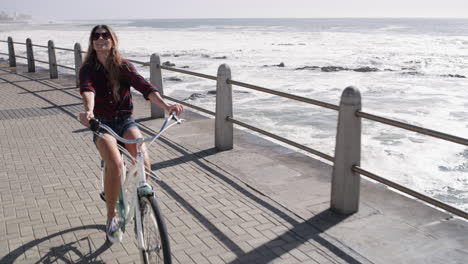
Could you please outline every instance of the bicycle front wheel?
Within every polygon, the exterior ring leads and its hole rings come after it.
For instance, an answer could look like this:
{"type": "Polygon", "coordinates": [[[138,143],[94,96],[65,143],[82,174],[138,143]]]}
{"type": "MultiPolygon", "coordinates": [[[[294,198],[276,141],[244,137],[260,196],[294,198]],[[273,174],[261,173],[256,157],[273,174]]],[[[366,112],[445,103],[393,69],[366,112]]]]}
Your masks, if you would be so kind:
{"type": "Polygon", "coordinates": [[[141,196],[139,202],[141,213],[143,239],[145,247],[141,251],[143,263],[148,264],[158,263],[171,264],[171,257],[169,241],[164,221],[154,196],[141,196]]]}

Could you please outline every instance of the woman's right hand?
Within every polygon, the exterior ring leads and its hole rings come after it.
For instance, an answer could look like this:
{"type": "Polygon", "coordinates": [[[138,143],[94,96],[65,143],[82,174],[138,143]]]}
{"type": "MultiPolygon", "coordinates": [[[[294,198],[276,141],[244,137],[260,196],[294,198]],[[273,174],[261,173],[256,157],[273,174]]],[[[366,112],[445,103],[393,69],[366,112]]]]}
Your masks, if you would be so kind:
{"type": "Polygon", "coordinates": [[[184,110],[183,106],[180,104],[172,104],[174,105],[169,105],[166,110],[168,113],[175,112],[176,114],[176,116],[180,116],[180,115],[184,110]]]}
{"type": "Polygon", "coordinates": [[[89,123],[89,119],[90,121],[93,117],[94,119],[94,115],[93,113],[88,111],[89,112],[83,112],[79,113],[79,118],[80,122],[86,126],[87,126],[91,125],[89,123]]]}

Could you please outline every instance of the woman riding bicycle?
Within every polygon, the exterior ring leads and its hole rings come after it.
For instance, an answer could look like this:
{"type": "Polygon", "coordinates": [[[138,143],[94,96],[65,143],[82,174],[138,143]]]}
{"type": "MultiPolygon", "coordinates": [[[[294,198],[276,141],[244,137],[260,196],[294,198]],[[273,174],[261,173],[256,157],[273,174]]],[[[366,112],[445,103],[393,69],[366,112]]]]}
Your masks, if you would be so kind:
{"type": "MultiPolygon", "coordinates": [[[[82,97],[85,111],[79,115],[80,121],[89,127],[89,120],[96,118],[111,128],[124,138],[129,139],[141,138],[142,134],[138,128],[132,115],[133,111],[133,106],[130,86],[141,92],[146,99],[168,112],[175,111],[178,116],[184,110],[181,104],[170,105],[165,102],[155,87],[144,79],[130,62],[122,58],[118,49],[118,40],[112,29],[106,25],[97,25],[91,31],[87,53],[79,74],[80,86],[80,93],[82,97]]],[[[104,190],[106,198],[107,215],[106,230],[107,238],[113,243],[121,241],[122,237],[120,230],[121,220],[115,216],[115,207],[120,187],[120,179],[122,159],[117,146],[117,140],[101,129],[99,138],[95,134],[93,140],[106,166],[104,181],[104,190]]],[[[137,151],[135,144],[125,144],[125,148],[135,157],[137,151]]],[[[145,166],[150,167],[149,158],[143,145],[142,148],[145,166]]]]}

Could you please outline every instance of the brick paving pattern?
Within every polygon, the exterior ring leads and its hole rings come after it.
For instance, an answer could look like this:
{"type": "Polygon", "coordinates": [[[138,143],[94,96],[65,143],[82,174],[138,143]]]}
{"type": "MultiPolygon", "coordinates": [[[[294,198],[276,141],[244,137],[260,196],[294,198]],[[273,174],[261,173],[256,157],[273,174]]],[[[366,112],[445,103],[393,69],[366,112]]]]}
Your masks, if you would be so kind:
{"type": "MultiPolygon", "coordinates": [[[[48,72],[28,73],[25,65],[10,69],[4,61],[0,67],[0,199],[0,263],[139,263],[139,255],[133,239],[133,232],[126,232],[123,243],[111,245],[105,242],[105,204],[99,199],[100,185],[100,174],[98,154],[91,139],[91,133],[76,120],[76,115],[81,109],[81,99],[72,78],[62,76],[57,80],[47,80],[48,72]]],[[[158,199],[168,227],[174,263],[195,263],[199,264],[238,263],[368,263],[363,257],[314,227],[311,222],[321,220],[320,214],[312,220],[304,220],[267,197],[260,195],[219,166],[210,163],[203,159],[203,155],[215,155],[215,152],[195,153],[166,138],[149,150],[153,168],[164,181],[156,187],[158,199]]],[[[146,123],[152,121],[142,121],[142,131],[154,132],[146,123]]]]}

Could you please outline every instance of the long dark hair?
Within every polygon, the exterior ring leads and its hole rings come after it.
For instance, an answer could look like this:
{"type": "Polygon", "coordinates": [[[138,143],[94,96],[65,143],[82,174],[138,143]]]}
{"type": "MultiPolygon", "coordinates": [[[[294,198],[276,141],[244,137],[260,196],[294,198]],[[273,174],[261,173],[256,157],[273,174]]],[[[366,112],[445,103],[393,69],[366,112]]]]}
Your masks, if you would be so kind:
{"type": "Polygon", "coordinates": [[[92,37],[97,29],[104,29],[110,34],[113,44],[108,57],[107,58],[106,65],[104,65],[109,74],[109,84],[111,85],[113,97],[117,100],[119,99],[119,94],[120,84],[119,80],[120,76],[120,67],[122,63],[122,57],[119,51],[118,46],[118,40],[116,35],[112,28],[107,25],[96,25],[91,31],[89,38],[89,43],[87,52],[84,60],[83,65],[89,64],[95,66],[98,64],[96,52],[93,47],[93,41],[92,37]]]}

